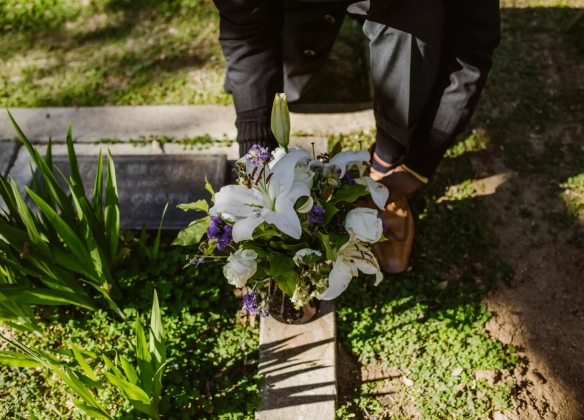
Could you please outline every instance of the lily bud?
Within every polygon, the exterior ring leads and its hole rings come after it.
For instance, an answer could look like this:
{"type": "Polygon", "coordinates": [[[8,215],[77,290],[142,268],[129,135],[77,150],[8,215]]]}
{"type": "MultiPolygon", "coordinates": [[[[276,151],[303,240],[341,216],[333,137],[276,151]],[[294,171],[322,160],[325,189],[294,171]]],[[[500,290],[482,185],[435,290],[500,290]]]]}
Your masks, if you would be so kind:
{"type": "Polygon", "coordinates": [[[274,135],[280,146],[284,147],[287,151],[290,135],[290,120],[286,94],[284,93],[276,93],[272,109],[271,124],[271,128],[274,135]]]}

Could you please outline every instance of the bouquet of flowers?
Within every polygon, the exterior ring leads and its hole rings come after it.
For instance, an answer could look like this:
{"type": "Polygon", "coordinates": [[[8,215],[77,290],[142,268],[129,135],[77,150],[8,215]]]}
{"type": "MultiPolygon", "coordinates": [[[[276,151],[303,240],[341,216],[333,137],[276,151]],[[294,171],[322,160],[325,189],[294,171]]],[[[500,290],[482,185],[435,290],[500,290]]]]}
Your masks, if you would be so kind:
{"type": "Polygon", "coordinates": [[[272,116],[272,130],[281,147],[271,152],[256,144],[236,163],[237,185],[227,185],[215,194],[207,181],[206,188],[211,194],[214,205],[210,208],[205,200],[178,206],[186,210],[191,209],[206,212],[207,216],[194,221],[180,233],[175,243],[181,245],[198,245],[198,252],[188,264],[197,265],[207,261],[224,261],[223,272],[228,282],[238,288],[248,287],[249,293],[244,294],[244,311],[267,317],[267,301],[257,298],[264,293],[262,285],[271,280],[288,296],[296,307],[300,308],[312,299],[330,300],[340,295],[359,272],[376,276],[375,286],[383,279],[378,263],[371,250],[371,245],[382,240],[383,223],[375,208],[359,207],[354,203],[360,198],[369,195],[379,208],[384,208],[389,193],[386,187],[365,176],[371,156],[367,150],[336,152],[315,156],[305,149],[289,146],[290,124],[285,94],[276,94],[272,116]]]}

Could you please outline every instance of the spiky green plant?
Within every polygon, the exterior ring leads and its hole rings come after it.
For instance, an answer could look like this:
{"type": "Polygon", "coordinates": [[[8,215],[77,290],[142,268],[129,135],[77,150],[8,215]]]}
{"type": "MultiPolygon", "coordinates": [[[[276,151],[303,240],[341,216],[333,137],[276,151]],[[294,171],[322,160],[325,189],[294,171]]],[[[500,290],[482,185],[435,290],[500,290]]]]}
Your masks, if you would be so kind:
{"type": "Polygon", "coordinates": [[[27,193],[39,208],[40,214],[31,211],[14,181],[0,177],[0,197],[4,200],[6,209],[0,213],[0,313],[0,319],[14,327],[35,329],[29,305],[73,305],[92,310],[98,308],[81,283],[87,283],[101,293],[113,311],[123,318],[123,313],[109,295],[114,284],[111,271],[123,250],[118,252],[119,244],[120,216],[114,162],[109,151],[107,158],[107,171],[104,203],[103,168],[103,158],[100,152],[92,199],[88,199],[83,185],[73,144],[70,124],[67,135],[68,157],[71,175],[69,179],[60,173],[68,188],[68,192],[60,185],[53,171],[51,146],[49,142],[44,160],[23,133],[9,112],[8,114],[21,140],[32,158],[42,182],[37,179],[37,175],[33,169],[33,188],[25,187],[27,193]]]}
{"type": "Polygon", "coordinates": [[[108,410],[101,405],[91,388],[102,389],[104,383],[109,383],[117,388],[128,400],[133,407],[153,419],[159,420],[159,404],[162,391],[162,378],[166,364],[166,346],[161,314],[156,290],[154,291],[149,342],[146,337],[138,315],[135,326],[136,338],[134,349],[138,366],[133,366],[127,358],[122,355],[115,358],[114,363],[102,354],[102,358],[105,366],[102,377],[98,376],[98,372],[85,360],[85,355],[95,358],[95,354],[79,350],[75,345],[71,344],[71,351],[84,375],[64,366],[62,362],[46,352],[27,346],[15,339],[10,339],[0,334],[0,338],[14,347],[19,352],[0,351],[0,364],[16,367],[31,368],[45,368],[50,374],[54,373],[69,386],[70,393],[74,395],[73,403],[89,417],[102,420],[113,420],[108,410]]]}

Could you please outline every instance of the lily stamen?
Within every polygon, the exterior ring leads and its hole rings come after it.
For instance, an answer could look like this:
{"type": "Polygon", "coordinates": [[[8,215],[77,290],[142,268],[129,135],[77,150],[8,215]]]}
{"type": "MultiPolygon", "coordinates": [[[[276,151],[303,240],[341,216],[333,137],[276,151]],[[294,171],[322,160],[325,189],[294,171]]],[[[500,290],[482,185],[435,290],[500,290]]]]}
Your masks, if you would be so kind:
{"type": "MultiPolygon", "coordinates": [[[[256,185],[258,185],[261,179],[262,179],[264,174],[265,168],[262,168],[260,172],[256,181],[255,182],[256,185]]],[[[254,170],[254,172],[256,168],[257,170],[257,166],[254,170]]]]}

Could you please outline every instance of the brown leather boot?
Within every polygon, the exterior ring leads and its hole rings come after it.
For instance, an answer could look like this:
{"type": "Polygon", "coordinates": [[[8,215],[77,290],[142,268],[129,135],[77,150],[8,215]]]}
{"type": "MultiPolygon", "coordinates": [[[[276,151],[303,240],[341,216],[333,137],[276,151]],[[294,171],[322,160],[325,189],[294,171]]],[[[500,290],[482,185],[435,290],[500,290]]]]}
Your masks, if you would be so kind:
{"type": "Polygon", "coordinates": [[[387,186],[390,192],[389,203],[380,214],[386,226],[383,234],[389,240],[372,245],[372,250],[379,264],[382,271],[388,274],[395,274],[405,271],[408,267],[414,236],[414,220],[407,201],[407,196],[421,187],[425,184],[400,165],[385,174],[371,173],[372,179],[387,186]]]}
{"type": "Polygon", "coordinates": [[[379,264],[382,271],[387,274],[395,274],[405,271],[408,267],[414,236],[414,220],[406,198],[405,197],[387,205],[384,211],[379,213],[386,226],[386,228],[383,233],[387,240],[373,245],[372,250],[379,264]]]}

